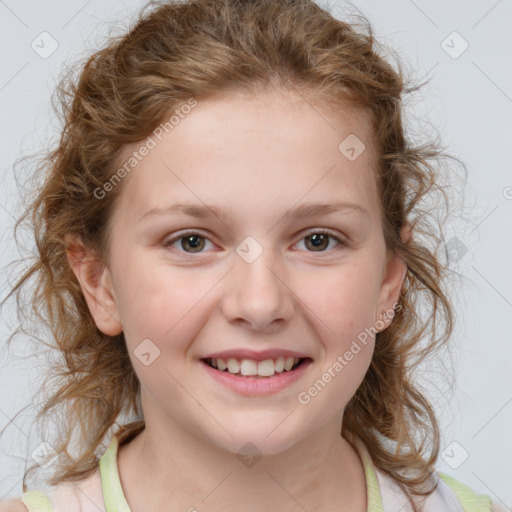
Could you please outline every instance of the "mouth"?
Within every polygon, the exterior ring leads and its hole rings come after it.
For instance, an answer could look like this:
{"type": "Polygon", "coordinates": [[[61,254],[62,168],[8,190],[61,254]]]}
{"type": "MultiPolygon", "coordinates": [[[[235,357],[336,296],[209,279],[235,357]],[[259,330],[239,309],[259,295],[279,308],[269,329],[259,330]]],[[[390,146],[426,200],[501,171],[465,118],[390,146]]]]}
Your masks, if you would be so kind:
{"type": "Polygon", "coordinates": [[[259,359],[236,359],[232,357],[224,359],[212,357],[200,358],[200,363],[208,375],[215,381],[232,392],[246,397],[267,396],[275,394],[300,381],[313,363],[313,359],[309,357],[278,357],[274,359],[261,359],[261,352],[259,359]]]}
{"type": "Polygon", "coordinates": [[[283,374],[288,374],[296,371],[303,366],[307,365],[313,361],[309,356],[304,358],[279,358],[276,360],[267,360],[259,362],[255,361],[240,361],[232,359],[228,359],[228,361],[210,358],[204,358],[200,360],[209,367],[221,373],[244,378],[268,379],[283,374]]]}

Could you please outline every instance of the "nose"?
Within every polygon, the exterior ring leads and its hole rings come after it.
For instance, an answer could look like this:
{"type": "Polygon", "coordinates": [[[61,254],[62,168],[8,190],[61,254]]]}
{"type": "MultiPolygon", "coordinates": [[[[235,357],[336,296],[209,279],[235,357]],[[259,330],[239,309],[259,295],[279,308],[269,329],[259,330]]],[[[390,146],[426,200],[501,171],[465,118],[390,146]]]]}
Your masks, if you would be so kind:
{"type": "Polygon", "coordinates": [[[237,254],[234,259],[234,269],[228,274],[222,309],[224,315],[229,322],[243,324],[253,330],[264,331],[271,331],[282,327],[294,314],[296,298],[283,266],[278,262],[271,249],[266,248],[253,262],[237,254]]]}

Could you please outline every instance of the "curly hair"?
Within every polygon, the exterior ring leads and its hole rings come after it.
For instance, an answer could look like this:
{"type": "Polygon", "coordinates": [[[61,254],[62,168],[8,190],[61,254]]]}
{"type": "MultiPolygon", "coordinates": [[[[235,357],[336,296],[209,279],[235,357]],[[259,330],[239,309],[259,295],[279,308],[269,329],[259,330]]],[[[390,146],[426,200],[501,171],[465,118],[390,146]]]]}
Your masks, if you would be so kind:
{"type": "MultiPolygon", "coordinates": [[[[334,116],[339,105],[353,105],[369,114],[379,153],[377,180],[386,246],[406,261],[407,271],[392,324],[376,336],[374,354],[364,380],[346,407],[340,435],[358,435],[366,445],[376,467],[388,473],[412,494],[426,495],[434,491],[431,478],[440,449],[440,429],[433,407],[412,377],[420,362],[446,345],[453,328],[453,309],[446,284],[447,268],[438,252],[443,239],[441,224],[432,225],[434,207],[422,208],[422,202],[437,196],[447,208],[449,201],[441,182],[441,160],[448,155],[436,140],[413,145],[404,126],[403,97],[423,86],[408,83],[400,61],[396,70],[383,56],[366,16],[356,14],[353,23],[340,20],[311,0],[194,0],[177,2],[147,2],[129,32],[108,38],[108,44],[81,63],[76,77],[71,70],[56,86],[63,128],[58,143],[37,165],[42,181],[15,226],[15,235],[21,223],[28,220],[38,248],[35,261],[23,272],[6,298],[16,293],[18,311],[30,316],[35,325],[48,326],[52,341],[39,340],[56,353],[42,389],[50,391],[35,419],[45,425],[50,415],[61,415],[56,433],[50,443],[61,456],[54,464],[51,486],[66,480],[80,480],[95,470],[110,430],[119,427],[121,444],[137,435],[145,426],[140,403],[140,384],[129,359],[123,333],[111,337],[98,330],[66,255],[68,235],[78,235],[107,265],[109,261],[109,220],[123,185],[119,184],[98,200],[98,188],[113,179],[129,145],[143,141],[186,100],[218,97],[229,92],[255,94],[265,88],[280,87],[326,105],[334,116]],[[29,309],[21,304],[22,292],[33,279],[36,285],[30,289],[29,309]],[[409,241],[401,241],[400,230],[409,223],[415,236],[409,241]],[[75,454],[70,453],[73,433],[77,436],[75,454]],[[122,423],[131,414],[134,421],[122,423]]],[[[25,492],[27,475],[37,468],[36,464],[23,474],[23,488],[25,492]]]]}

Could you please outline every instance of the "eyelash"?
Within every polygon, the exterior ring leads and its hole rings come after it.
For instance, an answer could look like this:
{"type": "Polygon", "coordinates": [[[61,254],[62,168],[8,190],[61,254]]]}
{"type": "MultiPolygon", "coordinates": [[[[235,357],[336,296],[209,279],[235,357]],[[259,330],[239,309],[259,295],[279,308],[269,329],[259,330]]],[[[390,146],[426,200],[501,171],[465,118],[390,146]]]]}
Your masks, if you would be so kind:
{"type": "MultiPolygon", "coordinates": [[[[320,255],[328,253],[332,251],[340,250],[347,246],[346,242],[331,230],[327,229],[311,229],[303,234],[300,240],[301,241],[309,236],[316,234],[325,234],[340,244],[335,248],[330,250],[318,251],[320,255]]],[[[199,231],[189,230],[180,233],[176,236],[163,242],[162,245],[165,248],[171,247],[176,241],[191,235],[198,235],[210,241],[208,237],[199,231]]],[[[196,254],[201,254],[204,252],[196,253],[188,253],[181,250],[177,249],[179,253],[192,257],[196,254]]],[[[316,251],[308,251],[306,252],[316,253],[316,251]]]]}

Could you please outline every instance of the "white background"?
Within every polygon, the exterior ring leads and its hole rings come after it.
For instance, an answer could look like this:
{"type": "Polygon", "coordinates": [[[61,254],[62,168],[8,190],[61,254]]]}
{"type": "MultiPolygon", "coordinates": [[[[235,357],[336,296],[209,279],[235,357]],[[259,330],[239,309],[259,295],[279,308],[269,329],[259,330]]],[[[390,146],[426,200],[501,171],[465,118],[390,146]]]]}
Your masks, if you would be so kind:
{"type": "MultiPolygon", "coordinates": [[[[512,507],[512,338],[508,321],[512,316],[512,273],[510,269],[512,242],[512,171],[509,154],[512,144],[512,37],[512,2],[508,0],[457,1],[393,0],[384,2],[357,1],[352,4],[370,19],[379,40],[395,49],[415,77],[432,79],[410,103],[411,116],[427,120],[437,127],[450,153],[465,162],[468,172],[467,195],[471,208],[451,229],[451,237],[462,251],[450,267],[463,278],[464,285],[459,294],[457,323],[452,342],[457,385],[451,394],[437,393],[436,379],[428,386],[441,420],[445,458],[440,458],[438,468],[497,501],[512,507]]],[[[14,179],[13,162],[21,156],[41,149],[49,137],[55,138],[58,126],[50,107],[50,95],[64,66],[99,48],[102,36],[108,34],[111,21],[121,30],[142,3],[138,1],[58,0],[47,2],[0,0],[0,156],[2,192],[0,198],[0,263],[3,267],[19,256],[13,237],[13,223],[21,211],[19,194],[14,179]],[[46,59],[41,58],[30,45],[45,30],[59,43],[56,51],[46,59]]],[[[4,427],[21,407],[29,405],[28,409],[10,425],[0,443],[0,499],[21,494],[22,460],[38,443],[29,436],[32,394],[39,386],[36,358],[20,359],[5,350],[2,343],[0,366],[0,428],[4,427]]],[[[5,306],[0,327],[0,336],[3,341],[16,324],[14,308],[5,306]]],[[[340,18],[347,8],[346,2],[318,1],[340,18]]],[[[1,275],[0,288],[2,299],[14,277],[4,268],[1,275]]],[[[23,341],[18,341],[14,352],[19,355],[26,352],[23,341]]]]}

